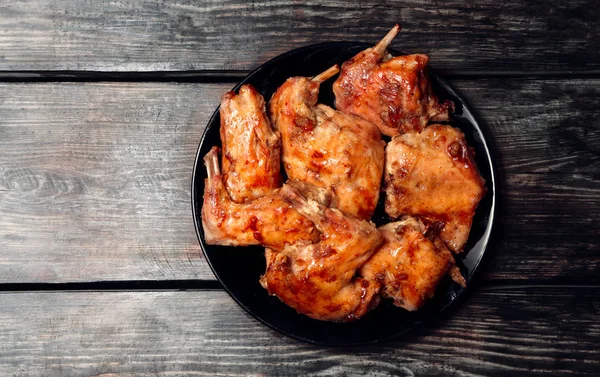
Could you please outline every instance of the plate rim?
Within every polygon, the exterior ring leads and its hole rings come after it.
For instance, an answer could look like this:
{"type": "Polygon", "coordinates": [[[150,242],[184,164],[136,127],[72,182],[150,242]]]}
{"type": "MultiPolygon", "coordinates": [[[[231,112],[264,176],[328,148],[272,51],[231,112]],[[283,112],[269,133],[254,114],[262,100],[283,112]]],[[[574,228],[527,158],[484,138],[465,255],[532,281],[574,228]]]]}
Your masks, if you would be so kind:
{"type": "MultiPolygon", "coordinates": [[[[393,332],[388,336],[370,340],[340,343],[319,341],[282,330],[256,314],[234,295],[230,289],[222,280],[209,257],[202,238],[201,220],[201,209],[197,211],[196,204],[198,200],[195,189],[197,177],[198,165],[203,159],[200,153],[209,132],[209,125],[213,123],[220,111],[220,102],[206,123],[199,141],[192,169],[191,190],[191,197],[192,217],[197,239],[205,259],[220,285],[237,304],[250,316],[272,330],[291,338],[320,346],[335,347],[351,347],[372,345],[392,340],[416,327],[435,319],[425,316],[415,321],[401,331],[393,332]]],[[[459,95],[446,79],[438,75],[435,70],[428,67],[429,74],[450,94],[461,103],[463,111],[462,116],[468,119],[471,124],[481,136],[481,143],[484,148],[489,169],[491,182],[487,182],[486,188],[491,196],[489,215],[484,233],[478,243],[483,242],[482,250],[478,254],[472,265],[466,278],[467,284],[480,271],[479,267],[484,257],[488,252],[489,244],[495,229],[497,182],[494,156],[488,144],[489,137],[483,129],[471,110],[463,96],[459,95]]],[[[285,57],[321,47],[338,48],[346,47],[359,48],[368,48],[374,45],[365,42],[345,41],[333,41],[311,44],[292,49],[273,57],[260,65],[238,81],[231,90],[236,91],[256,74],[275,61],[285,57]]],[[[466,288],[462,288],[450,302],[441,307],[435,318],[439,317],[450,309],[456,307],[458,301],[464,301],[467,292],[473,290],[473,284],[468,284],[466,288]]],[[[401,51],[391,48],[387,48],[394,56],[405,55],[401,51]]],[[[464,259],[468,259],[468,252],[467,252],[464,259]]]]}

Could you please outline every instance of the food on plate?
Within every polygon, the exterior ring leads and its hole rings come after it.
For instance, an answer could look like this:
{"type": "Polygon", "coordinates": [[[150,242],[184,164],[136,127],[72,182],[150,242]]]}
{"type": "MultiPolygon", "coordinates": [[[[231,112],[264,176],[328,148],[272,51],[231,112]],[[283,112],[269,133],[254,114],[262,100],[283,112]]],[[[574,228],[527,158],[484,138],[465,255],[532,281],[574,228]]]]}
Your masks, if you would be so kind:
{"type": "MultiPolygon", "coordinates": [[[[207,170],[207,175],[202,212],[202,221],[206,242],[210,244],[239,246],[260,245],[279,250],[287,244],[291,244],[301,240],[317,242],[320,235],[310,220],[301,215],[286,201],[279,194],[282,178],[280,173],[281,155],[280,133],[273,130],[266,114],[264,98],[250,85],[243,85],[237,94],[229,92],[222,97],[220,111],[220,133],[223,151],[222,163],[224,172],[220,172],[217,146],[213,147],[204,159],[207,170]]],[[[329,191],[296,181],[288,181],[286,184],[294,187],[308,197],[325,205],[332,205],[332,196],[329,191]]]]}
{"type": "Polygon", "coordinates": [[[382,286],[381,296],[393,299],[395,305],[413,312],[419,308],[434,295],[436,288],[443,277],[450,273],[453,279],[459,284],[465,286],[465,281],[456,265],[452,254],[434,233],[427,232],[423,223],[413,217],[408,217],[400,221],[387,224],[378,228],[385,239],[372,256],[360,269],[360,275],[369,281],[374,281],[382,286]]]}
{"type": "Polygon", "coordinates": [[[429,121],[447,121],[453,105],[450,101],[440,102],[433,92],[426,68],[428,61],[428,55],[417,54],[393,57],[387,53],[386,49],[401,28],[397,24],[383,39],[372,48],[364,50],[343,64],[340,75],[333,85],[337,109],[363,118],[377,125],[382,133],[390,137],[407,132],[422,130],[429,121]]]}
{"type": "Polygon", "coordinates": [[[237,94],[231,90],[222,97],[220,109],[220,135],[222,142],[222,168],[224,185],[232,201],[239,203],[245,203],[266,195],[282,185],[280,171],[281,159],[280,136],[278,132],[273,130],[265,109],[265,101],[252,85],[242,85],[237,94]]]}
{"type": "Polygon", "coordinates": [[[207,244],[240,246],[255,245],[262,245],[278,250],[282,249],[286,245],[302,240],[317,242],[319,238],[319,233],[311,221],[296,211],[289,202],[283,199],[277,190],[250,202],[242,204],[233,202],[227,193],[219,167],[218,148],[214,146],[204,158],[208,177],[205,181],[204,199],[202,209],[202,224],[207,244]]]}
{"type": "Polygon", "coordinates": [[[484,182],[477,169],[472,152],[466,141],[463,133],[456,128],[446,125],[437,124],[429,126],[419,133],[408,133],[394,137],[386,146],[386,160],[384,178],[386,213],[394,219],[404,215],[418,216],[429,222],[437,222],[441,226],[440,237],[453,252],[461,252],[468,238],[476,208],[485,191],[484,182]]]}
{"type": "Polygon", "coordinates": [[[220,136],[222,144],[222,174],[219,165],[219,146],[214,146],[204,158],[207,171],[201,215],[205,242],[212,245],[248,246],[257,245],[265,247],[266,269],[259,282],[267,291],[300,313],[318,320],[347,322],[357,320],[379,304],[380,297],[392,299],[395,305],[410,311],[419,310],[434,294],[437,286],[448,274],[459,286],[467,285],[452,254],[463,251],[478,204],[485,192],[484,181],[477,170],[471,149],[460,129],[440,124],[428,125],[430,121],[447,121],[454,105],[448,101],[441,103],[433,92],[426,69],[428,57],[420,54],[392,57],[385,50],[400,29],[397,25],[376,46],[365,50],[344,63],[339,77],[333,85],[337,110],[317,102],[322,84],[340,71],[337,64],[314,77],[292,77],[283,82],[270,99],[267,113],[264,99],[253,86],[242,84],[238,94],[230,92],[223,96],[220,109],[220,136]],[[377,227],[370,222],[380,198],[382,177],[385,211],[394,221],[377,227]],[[393,137],[386,145],[381,133],[393,137]],[[282,162],[287,181],[283,185],[282,162]]]}
{"type": "Polygon", "coordinates": [[[338,208],[346,215],[368,220],[372,215],[378,202],[384,162],[384,143],[376,126],[369,122],[357,117],[337,111],[328,106],[317,103],[320,84],[338,72],[336,65],[314,78],[298,77],[290,78],[281,85],[269,102],[270,115],[274,126],[281,134],[283,162],[285,170],[289,178],[307,182],[320,187],[330,188],[339,200],[338,208]]]}
{"type": "Polygon", "coordinates": [[[314,243],[300,241],[292,245],[288,245],[279,253],[267,252],[268,267],[260,282],[268,291],[299,312],[315,319],[331,321],[351,321],[360,318],[371,308],[378,303],[379,285],[375,282],[354,276],[356,272],[373,253],[376,248],[382,241],[382,236],[372,223],[347,216],[338,210],[329,208],[306,198],[297,190],[290,186],[284,186],[281,190],[281,194],[299,212],[312,221],[321,233],[321,241],[314,243]]]}

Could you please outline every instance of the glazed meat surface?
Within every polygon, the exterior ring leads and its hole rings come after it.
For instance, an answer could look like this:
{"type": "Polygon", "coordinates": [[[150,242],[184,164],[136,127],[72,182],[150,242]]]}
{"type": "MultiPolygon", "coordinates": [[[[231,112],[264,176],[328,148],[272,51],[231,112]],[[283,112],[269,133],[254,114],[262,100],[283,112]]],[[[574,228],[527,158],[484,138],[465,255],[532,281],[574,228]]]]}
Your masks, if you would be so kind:
{"type": "Polygon", "coordinates": [[[383,134],[392,136],[408,132],[422,130],[430,120],[437,121],[447,121],[453,104],[449,101],[440,104],[432,90],[426,67],[429,56],[421,54],[392,57],[385,51],[400,29],[397,24],[377,45],[361,52],[343,64],[340,75],[333,85],[337,109],[363,118],[377,125],[383,134]]]}
{"type": "Polygon", "coordinates": [[[363,219],[369,219],[373,213],[378,201],[384,162],[384,143],[376,126],[369,122],[357,117],[337,111],[323,104],[317,104],[320,83],[335,74],[338,68],[332,68],[313,79],[302,77],[290,78],[279,88],[270,101],[270,113],[274,126],[281,133],[284,168],[290,178],[310,183],[320,187],[330,187],[339,199],[339,208],[344,214],[363,219]]]}
{"type": "Polygon", "coordinates": [[[281,186],[281,178],[280,169],[281,159],[280,137],[279,133],[273,130],[266,114],[265,102],[262,96],[250,85],[243,85],[239,90],[239,94],[230,91],[222,97],[220,109],[220,134],[222,142],[222,168],[225,187],[231,199],[238,203],[245,203],[269,194],[275,189],[281,186]]]}
{"type": "Polygon", "coordinates": [[[385,208],[388,215],[395,218],[405,215],[419,216],[431,222],[443,222],[440,237],[453,252],[461,252],[468,237],[475,210],[484,193],[484,181],[479,174],[470,149],[465,141],[464,134],[458,129],[444,125],[431,125],[419,133],[409,133],[395,137],[386,145],[386,159],[384,182],[386,195],[385,208]]]}
{"type": "Polygon", "coordinates": [[[456,282],[464,286],[465,282],[454,261],[452,254],[439,239],[435,239],[433,242],[424,235],[425,226],[414,218],[408,218],[401,221],[387,224],[378,228],[384,238],[384,242],[360,270],[360,276],[382,285],[382,296],[393,299],[395,305],[411,311],[416,310],[434,295],[436,288],[443,277],[450,271],[456,282]]]}
{"type": "Polygon", "coordinates": [[[312,222],[296,211],[289,202],[283,199],[280,194],[280,190],[275,190],[264,196],[244,204],[236,203],[230,198],[223,182],[223,175],[219,172],[218,147],[213,147],[204,159],[208,177],[205,182],[204,200],[202,208],[202,224],[207,244],[240,246],[255,245],[263,245],[278,250],[283,249],[286,244],[292,244],[300,240],[315,242],[319,241],[319,233],[312,222]]]}
{"type": "Polygon", "coordinates": [[[377,296],[379,285],[375,282],[354,276],[357,269],[364,264],[382,240],[382,236],[371,223],[343,215],[340,211],[326,207],[305,198],[296,190],[288,185],[281,188],[281,194],[303,215],[312,220],[321,233],[321,240],[317,243],[300,242],[286,246],[279,254],[268,250],[266,255],[268,267],[260,282],[268,291],[299,312],[315,319],[330,321],[350,321],[358,319],[378,303],[377,296]]]}

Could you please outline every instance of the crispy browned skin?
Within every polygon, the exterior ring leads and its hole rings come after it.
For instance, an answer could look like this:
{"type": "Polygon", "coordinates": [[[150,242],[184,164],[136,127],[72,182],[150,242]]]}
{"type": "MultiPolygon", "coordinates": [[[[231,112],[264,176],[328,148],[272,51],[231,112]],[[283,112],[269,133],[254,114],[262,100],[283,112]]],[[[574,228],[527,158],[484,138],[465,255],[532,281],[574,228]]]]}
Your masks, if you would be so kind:
{"type": "Polygon", "coordinates": [[[432,91],[426,68],[428,60],[427,55],[420,54],[392,57],[385,50],[399,30],[398,24],[377,45],[361,52],[343,64],[340,75],[333,85],[337,109],[363,118],[377,125],[383,134],[390,136],[412,131],[419,131],[425,127],[429,120],[440,121],[448,120],[449,112],[452,108],[452,104],[449,100],[441,104],[432,91]]]}
{"type": "Polygon", "coordinates": [[[325,105],[316,104],[320,83],[338,71],[335,67],[331,69],[312,79],[301,77],[290,78],[279,88],[270,101],[270,113],[274,126],[281,132],[284,164],[286,172],[290,178],[307,182],[320,187],[330,187],[339,199],[338,208],[347,215],[368,220],[372,215],[378,201],[384,161],[384,143],[376,126],[371,123],[357,117],[339,112],[325,105]]]}
{"type": "Polygon", "coordinates": [[[202,223],[207,244],[242,246],[253,245],[263,245],[280,251],[286,244],[292,244],[300,240],[312,242],[317,242],[319,238],[319,233],[312,222],[297,212],[289,202],[283,199],[277,190],[245,204],[236,203],[231,200],[223,183],[223,177],[219,172],[218,148],[214,146],[204,159],[208,174],[205,184],[204,199],[202,210],[202,223]]]}
{"type": "Polygon", "coordinates": [[[222,144],[222,168],[225,186],[230,197],[234,202],[245,203],[269,194],[275,189],[281,186],[280,161],[281,156],[280,137],[279,133],[273,130],[266,114],[264,99],[251,85],[243,85],[237,95],[233,92],[229,92],[222,97],[220,111],[221,122],[220,133],[222,144]]]}
{"type": "Polygon", "coordinates": [[[475,210],[484,193],[484,181],[479,174],[470,149],[465,140],[464,135],[460,130],[446,125],[431,125],[420,133],[410,133],[394,137],[386,146],[386,163],[384,176],[386,197],[385,210],[393,219],[405,215],[421,216],[431,221],[443,221],[440,237],[454,253],[462,251],[468,237],[475,210]]]}
{"type": "Polygon", "coordinates": [[[411,311],[416,310],[434,295],[436,288],[443,277],[450,271],[453,278],[458,283],[464,286],[465,282],[456,265],[450,251],[444,246],[443,242],[433,242],[424,235],[425,228],[422,223],[413,218],[407,218],[402,221],[391,223],[378,228],[384,237],[384,241],[374,254],[360,269],[360,275],[369,280],[373,280],[382,285],[382,296],[394,299],[395,305],[411,311]]]}
{"type": "Polygon", "coordinates": [[[356,271],[371,255],[382,240],[382,236],[371,223],[343,215],[340,211],[325,207],[313,201],[305,199],[299,192],[288,186],[284,186],[280,193],[302,214],[313,221],[322,234],[321,241],[315,244],[299,242],[294,245],[288,245],[280,253],[266,252],[268,265],[267,270],[261,281],[264,287],[277,296],[285,303],[299,312],[315,319],[330,321],[350,321],[358,319],[378,303],[376,295],[380,286],[375,282],[354,276],[356,271]]]}

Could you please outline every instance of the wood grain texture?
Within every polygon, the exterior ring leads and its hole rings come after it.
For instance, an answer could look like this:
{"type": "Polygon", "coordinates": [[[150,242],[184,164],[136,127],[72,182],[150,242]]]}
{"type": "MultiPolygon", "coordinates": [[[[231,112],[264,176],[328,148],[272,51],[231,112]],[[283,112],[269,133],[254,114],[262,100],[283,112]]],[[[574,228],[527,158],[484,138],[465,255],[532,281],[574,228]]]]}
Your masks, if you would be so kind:
{"type": "MultiPolygon", "coordinates": [[[[193,160],[204,127],[222,95],[233,84],[114,83],[40,84],[0,84],[0,250],[0,283],[109,281],[128,280],[215,279],[201,257],[192,222],[189,189],[193,160]]],[[[495,239],[486,258],[485,279],[597,284],[600,259],[598,247],[600,204],[600,127],[599,123],[600,80],[546,80],[488,79],[484,80],[456,80],[452,83],[474,108],[492,144],[499,176],[499,208],[495,239]]]]}
{"type": "Polygon", "coordinates": [[[436,323],[416,329],[397,340],[377,346],[349,349],[324,348],[295,341],[268,329],[243,312],[223,291],[160,292],[106,292],[0,293],[0,375],[122,376],[245,375],[313,375],[318,376],[351,375],[403,376],[426,375],[546,375],[561,376],[584,375],[596,376],[600,370],[600,361],[597,351],[600,346],[600,296],[595,288],[508,288],[502,289],[480,289],[457,311],[436,323]]]}
{"type": "Polygon", "coordinates": [[[392,46],[407,52],[429,53],[432,58],[432,65],[447,72],[500,71],[579,71],[600,69],[600,12],[594,0],[561,1],[557,0],[547,1],[536,0],[503,2],[491,0],[481,0],[474,4],[461,1],[427,1],[423,0],[395,1],[279,1],[275,2],[255,1],[244,2],[212,0],[192,1],[185,0],[171,1],[128,0],[89,2],[66,0],[6,1],[0,7],[0,71],[44,70],[119,71],[250,70],[269,59],[293,48],[324,41],[353,40],[375,43],[396,23],[401,23],[404,29],[392,46]]]}
{"type": "Polygon", "coordinates": [[[600,245],[598,241],[600,208],[600,110],[596,104],[600,102],[599,80],[523,80],[487,79],[489,80],[455,81],[456,86],[472,106],[478,118],[489,133],[499,179],[498,221],[496,225],[496,240],[492,243],[487,278],[526,280],[568,277],[567,281],[587,283],[600,281],[597,272],[600,268],[600,245]],[[574,259],[581,260],[581,264],[571,264],[574,259]]]}
{"type": "Polygon", "coordinates": [[[215,279],[208,266],[202,259],[191,216],[190,187],[193,163],[200,137],[222,94],[233,85],[79,84],[17,85],[7,84],[0,88],[0,212],[0,280],[4,282],[51,282],[123,280],[215,279]]]}

